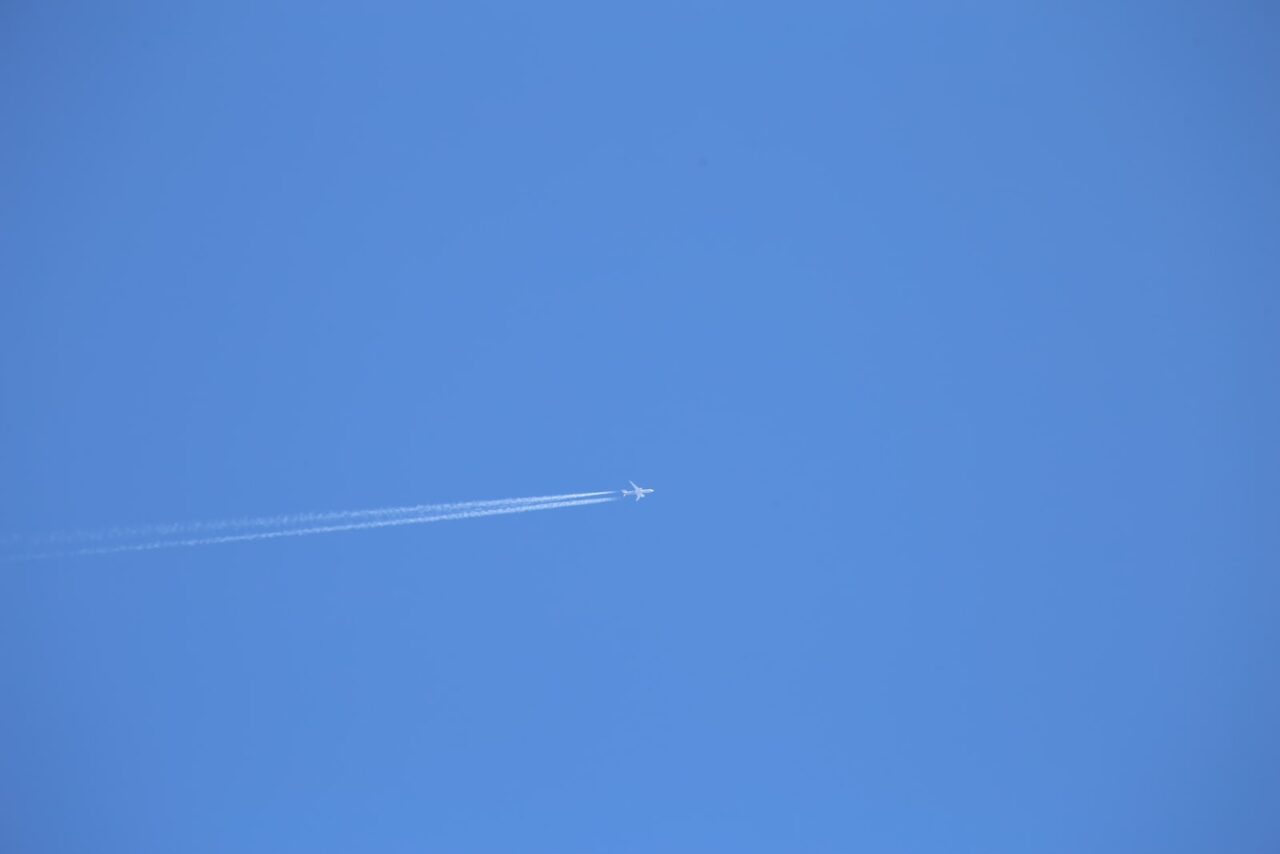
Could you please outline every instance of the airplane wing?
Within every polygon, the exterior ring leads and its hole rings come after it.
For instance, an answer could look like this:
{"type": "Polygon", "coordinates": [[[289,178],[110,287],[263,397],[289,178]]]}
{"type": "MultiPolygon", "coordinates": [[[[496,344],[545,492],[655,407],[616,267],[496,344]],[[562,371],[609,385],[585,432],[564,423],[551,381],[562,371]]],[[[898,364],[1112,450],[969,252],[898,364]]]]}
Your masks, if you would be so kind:
{"type": "Polygon", "coordinates": [[[633,490],[637,490],[640,488],[633,482],[635,481],[629,481],[630,484],[633,490]]]}

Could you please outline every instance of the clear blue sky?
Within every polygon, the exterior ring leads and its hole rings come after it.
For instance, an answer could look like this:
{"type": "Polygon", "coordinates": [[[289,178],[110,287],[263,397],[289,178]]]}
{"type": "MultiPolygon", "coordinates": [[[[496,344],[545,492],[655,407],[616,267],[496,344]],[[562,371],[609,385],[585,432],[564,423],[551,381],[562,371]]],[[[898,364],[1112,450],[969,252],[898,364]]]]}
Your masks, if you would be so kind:
{"type": "Polygon", "coordinates": [[[650,501],[374,532],[20,565],[0,569],[0,848],[7,852],[1011,852],[1280,851],[1279,511],[1280,111],[1276,97],[1280,20],[1264,3],[1098,3],[1038,12],[1019,4],[287,4],[5,3],[0,22],[0,528],[12,532],[513,496],[643,485],[659,489],[650,501]]]}

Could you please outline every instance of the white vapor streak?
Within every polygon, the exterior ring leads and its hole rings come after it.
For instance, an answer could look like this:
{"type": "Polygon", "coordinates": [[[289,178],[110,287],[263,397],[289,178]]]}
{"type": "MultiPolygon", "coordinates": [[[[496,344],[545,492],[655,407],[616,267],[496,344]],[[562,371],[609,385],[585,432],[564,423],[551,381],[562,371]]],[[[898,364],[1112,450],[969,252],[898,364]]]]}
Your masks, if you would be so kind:
{"type": "Polygon", "coordinates": [[[208,521],[185,522],[50,533],[28,538],[27,543],[34,545],[163,537],[195,533],[260,528],[278,528],[348,520],[422,515],[458,512],[481,508],[535,504],[574,500],[610,495],[613,491],[602,491],[530,497],[402,506],[360,510],[317,512],[208,521]]]}
{"type": "MultiPolygon", "coordinates": [[[[97,555],[251,541],[388,527],[475,518],[607,503],[618,499],[614,496],[581,498],[540,503],[513,504],[432,515],[423,515],[350,523],[286,529],[175,540],[159,540],[143,543],[87,548],[63,552],[7,556],[0,560],[15,561],[97,555]]],[[[534,499],[519,499],[528,503],[534,499]]]]}

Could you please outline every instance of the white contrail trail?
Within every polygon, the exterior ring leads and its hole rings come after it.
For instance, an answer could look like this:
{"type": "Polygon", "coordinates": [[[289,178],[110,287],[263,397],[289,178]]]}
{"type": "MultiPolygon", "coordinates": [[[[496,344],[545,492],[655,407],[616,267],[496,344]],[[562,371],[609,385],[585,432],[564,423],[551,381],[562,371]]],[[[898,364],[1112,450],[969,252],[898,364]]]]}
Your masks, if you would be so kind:
{"type": "MultiPolygon", "coordinates": [[[[147,538],[158,538],[178,535],[258,528],[278,528],[368,518],[378,518],[445,513],[490,507],[537,504],[611,495],[613,490],[556,495],[432,504],[425,504],[345,511],[316,512],[207,521],[184,522],[47,533],[25,538],[26,545],[45,545],[147,538]]],[[[22,541],[21,537],[13,537],[13,541],[22,541]]]]}
{"type": "Polygon", "coordinates": [[[127,552],[208,545],[330,533],[493,516],[592,505],[616,501],[617,497],[604,492],[605,497],[594,497],[538,503],[513,504],[439,514],[414,516],[350,523],[264,531],[176,540],[158,540],[142,543],[85,548],[76,550],[0,557],[0,561],[20,561],[122,553],[127,552]]]}

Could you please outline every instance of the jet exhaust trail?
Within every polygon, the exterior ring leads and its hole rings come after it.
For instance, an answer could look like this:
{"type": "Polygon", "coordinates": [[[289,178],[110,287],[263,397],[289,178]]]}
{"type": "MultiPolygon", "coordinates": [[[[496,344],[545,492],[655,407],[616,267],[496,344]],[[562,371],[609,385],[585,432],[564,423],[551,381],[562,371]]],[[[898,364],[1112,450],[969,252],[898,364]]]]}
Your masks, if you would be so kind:
{"type": "MultiPolygon", "coordinates": [[[[531,504],[529,499],[522,499],[523,503],[507,503],[497,506],[426,515],[420,515],[297,528],[289,528],[174,540],[155,540],[147,542],[83,548],[68,551],[6,556],[1,561],[20,561],[110,554],[261,540],[419,524],[548,510],[608,503],[618,499],[608,493],[603,493],[604,497],[590,497],[531,504]]],[[[601,495],[588,493],[582,495],[601,495]]]]}
{"type": "Polygon", "coordinates": [[[583,499],[611,495],[613,490],[529,497],[399,506],[359,510],[316,512],[207,521],[182,522],[47,533],[26,538],[15,536],[0,538],[0,542],[7,540],[15,544],[46,545],[161,537],[260,528],[277,528],[334,523],[348,520],[428,515],[438,513],[450,513],[490,507],[517,506],[583,499]]]}

